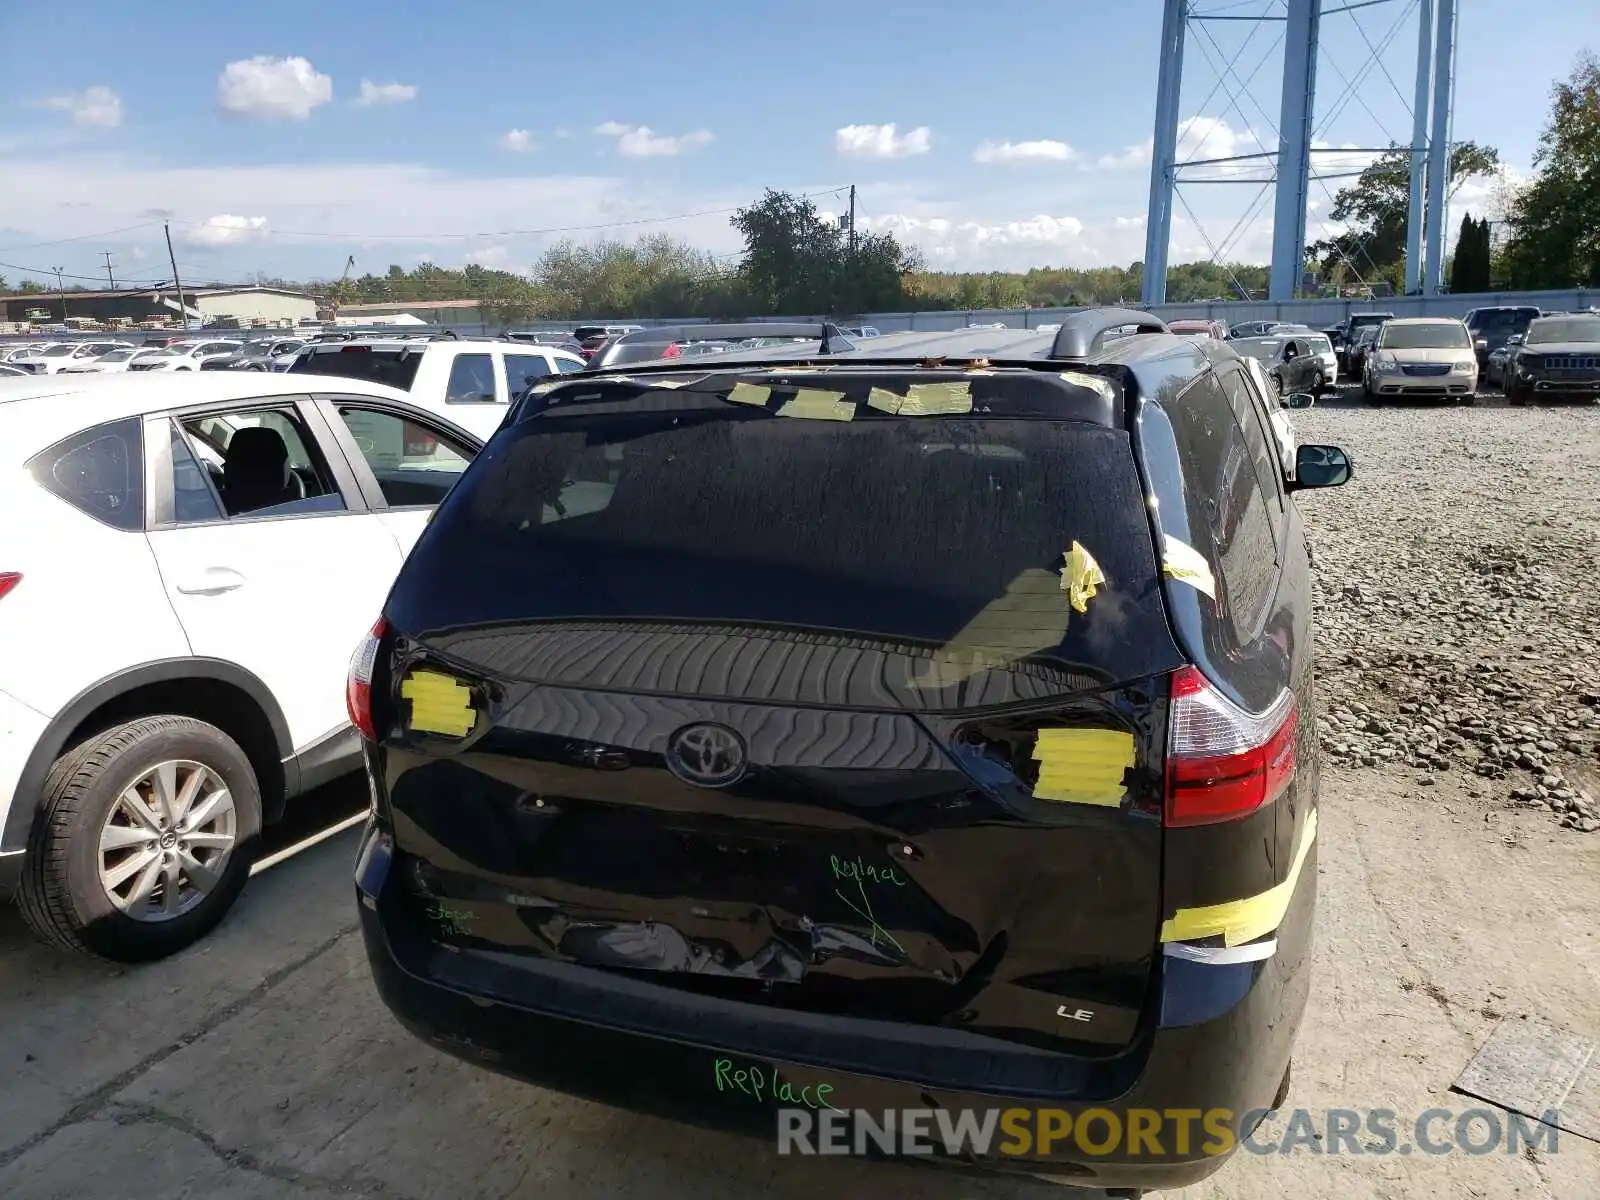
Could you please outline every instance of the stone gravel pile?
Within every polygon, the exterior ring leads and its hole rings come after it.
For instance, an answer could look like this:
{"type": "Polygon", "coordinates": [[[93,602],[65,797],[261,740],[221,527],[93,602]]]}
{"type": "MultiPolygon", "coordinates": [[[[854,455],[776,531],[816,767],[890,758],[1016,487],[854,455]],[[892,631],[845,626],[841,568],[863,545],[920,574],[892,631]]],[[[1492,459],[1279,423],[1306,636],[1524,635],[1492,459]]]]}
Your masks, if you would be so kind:
{"type": "Polygon", "coordinates": [[[1419,787],[1432,786],[1440,772],[1466,772],[1482,794],[1548,810],[1563,826],[1582,832],[1600,831],[1600,793],[1586,780],[1600,776],[1600,409],[1380,408],[1321,406],[1294,416],[1300,442],[1328,442],[1344,446],[1356,460],[1357,478],[1342,490],[1302,495],[1316,577],[1319,729],[1327,761],[1344,766],[1413,768],[1419,787]]]}

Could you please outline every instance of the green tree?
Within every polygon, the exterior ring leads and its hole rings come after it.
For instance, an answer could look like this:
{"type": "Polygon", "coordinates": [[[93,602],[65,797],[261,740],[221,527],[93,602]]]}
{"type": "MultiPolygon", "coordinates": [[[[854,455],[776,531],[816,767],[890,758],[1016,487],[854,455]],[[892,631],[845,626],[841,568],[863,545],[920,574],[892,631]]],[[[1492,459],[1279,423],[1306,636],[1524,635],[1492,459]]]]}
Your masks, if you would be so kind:
{"type": "Polygon", "coordinates": [[[1510,283],[1517,288],[1562,288],[1600,285],[1600,59],[1585,52],[1568,78],[1553,86],[1551,115],[1534,156],[1535,178],[1513,199],[1507,216],[1509,236],[1504,258],[1510,283]]]}
{"type": "Polygon", "coordinates": [[[1463,217],[1449,276],[1450,290],[1454,293],[1475,293],[1489,290],[1491,282],[1490,226],[1487,219],[1474,219],[1470,213],[1463,217]]]}
{"type": "Polygon", "coordinates": [[[534,268],[533,281],[548,298],[550,315],[597,318],[631,316],[654,317],[727,315],[729,276],[708,253],[661,233],[628,244],[612,240],[581,246],[565,240],[546,251],[534,268]]]}
{"type": "Polygon", "coordinates": [[[899,244],[892,234],[858,234],[852,247],[848,233],[839,222],[824,219],[809,199],[768,189],[760,201],[736,212],[731,223],[745,240],[745,252],[738,272],[741,291],[755,314],[835,314],[901,309],[908,290],[908,276],[922,267],[919,255],[899,244]]]}
{"type": "MultiPolygon", "coordinates": [[[[1338,191],[1328,218],[1346,227],[1343,233],[1312,244],[1307,251],[1320,265],[1322,273],[1339,282],[1389,282],[1398,288],[1402,284],[1410,187],[1410,149],[1394,145],[1365,168],[1353,184],[1338,191]]],[[[1449,155],[1448,190],[1451,194],[1467,181],[1496,173],[1500,166],[1499,152],[1471,141],[1454,144],[1449,155]]]]}

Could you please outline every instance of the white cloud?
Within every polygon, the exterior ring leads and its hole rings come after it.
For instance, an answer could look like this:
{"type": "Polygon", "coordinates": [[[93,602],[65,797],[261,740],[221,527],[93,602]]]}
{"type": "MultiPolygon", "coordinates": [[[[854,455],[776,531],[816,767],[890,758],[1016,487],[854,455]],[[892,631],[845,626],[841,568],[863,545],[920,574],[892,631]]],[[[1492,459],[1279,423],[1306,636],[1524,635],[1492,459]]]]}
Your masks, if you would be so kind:
{"type": "Polygon", "coordinates": [[[489,268],[503,268],[509,261],[510,253],[507,247],[503,245],[493,245],[467,253],[464,258],[467,263],[489,268]]]}
{"type": "Polygon", "coordinates": [[[1098,158],[1095,165],[1103,170],[1131,170],[1149,167],[1153,152],[1153,140],[1147,138],[1144,142],[1128,147],[1121,153],[1104,155],[1098,158]]]}
{"type": "Polygon", "coordinates": [[[109,86],[90,86],[82,91],[55,96],[40,102],[41,107],[66,112],[77,126],[96,128],[116,128],[122,123],[123,111],[121,98],[109,86]]]}
{"type": "Polygon", "coordinates": [[[990,222],[884,213],[868,221],[872,233],[892,232],[898,240],[919,248],[940,268],[959,269],[987,264],[1002,270],[1060,261],[1063,255],[1041,253],[1047,251],[1074,251],[1077,259],[1097,257],[1085,240],[1086,224],[1074,216],[1038,215],[1027,219],[990,222]]]}
{"type": "Polygon", "coordinates": [[[502,136],[499,142],[502,149],[519,153],[529,152],[535,148],[529,131],[521,129],[512,129],[502,136]]]}
{"type": "Polygon", "coordinates": [[[1076,158],[1076,153],[1070,145],[1057,140],[1031,140],[1020,142],[998,142],[986,141],[977,147],[973,155],[973,161],[987,164],[998,163],[1002,164],[1048,162],[1067,162],[1076,158]]]}
{"type": "Polygon", "coordinates": [[[638,158],[675,156],[686,150],[706,144],[714,140],[714,135],[704,129],[677,136],[658,135],[648,126],[634,126],[608,120],[595,128],[598,135],[616,138],[618,152],[626,157],[638,158]]]}
{"type": "Polygon", "coordinates": [[[315,107],[329,103],[332,97],[332,78],[318,72],[307,59],[298,56],[279,58],[264,55],[227,63],[217,79],[218,106],[230,113],[267,119],[307,119],[315,107]]]}
{"type": "Polygon", "coordinates": [[[564,140],[571,139],[573,135],[569,129],[563,128],[559,128],[555,130],[554,137],[564,140]]]}
{"type": "Polygon", "coordinates": [[[926,154],[931,150],[931,131],[925,126],[916,127],[901,135],[896,133],[896,123],[866,124],[846,126],[835,130],[835,149],[837,154],[848,157],[887,159],[926,154]]]}
{"type": "Polygon", "coordinates": [[[211,217],[199,224],[183,231],[183,240],[192,247],[212,250],[235,246],[255,240],[264,235],[268,220],[261,216],[248,217],[230,214],[219,214],[211,217]]]}
{"type": "Polygon", "coordinates": [[[418,94],[418,86],[398,83],[375,84],[364,78],[360,82],[360,92],[354,103],[360,106],[372,106],[398,104],[413,100],[418,94]]]}

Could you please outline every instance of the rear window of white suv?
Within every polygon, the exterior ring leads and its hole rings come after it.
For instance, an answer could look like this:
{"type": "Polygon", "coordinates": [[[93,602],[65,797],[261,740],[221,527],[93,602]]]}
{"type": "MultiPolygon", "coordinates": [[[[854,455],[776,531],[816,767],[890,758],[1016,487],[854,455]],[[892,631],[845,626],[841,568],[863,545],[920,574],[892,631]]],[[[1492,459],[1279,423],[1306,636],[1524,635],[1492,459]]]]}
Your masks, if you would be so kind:
{"type": "Polygon", "coordinates": [[[423,346],[374,346],[362,344],[335,344],[306,347],[288,368],[290,372],[329,375],[369,381],[409,390],[415,379],[422,357],[423,346]]]}

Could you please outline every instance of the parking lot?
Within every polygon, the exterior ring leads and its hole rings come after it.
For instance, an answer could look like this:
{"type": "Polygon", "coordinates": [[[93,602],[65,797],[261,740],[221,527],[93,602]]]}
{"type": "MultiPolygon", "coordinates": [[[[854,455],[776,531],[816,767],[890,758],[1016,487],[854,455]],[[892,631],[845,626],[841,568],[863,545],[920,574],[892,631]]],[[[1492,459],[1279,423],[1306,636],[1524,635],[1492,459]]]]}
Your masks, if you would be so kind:
{"type": "MultiPolygon", "coordinates": [[[[1289,1104],[1297,1109],[1394,1109],[1403,1120],[1434,1106],[1476,1107],[1448,1087],[1501,1022],[1529,1019],[1600,1039],[1600,649],[1600,593],[1591,582],[1600,553],[1600,409],[1511,409],[1487,397],[1474,407],[1370,408],[1344,397],[1294,415],[1301,441],[1343,444],[1358,465],[1355,483],[1303,501],[1319,577],[1319,702],[1325,748],[1317,951],[1311,1003],[1300,1034],[1289,1104]]],[[[376,1000],[363,955],[349,873],[355,834],[347,831],[261,872],[218,933],[178,957],[139,969],[118,969],[36,948],[13,912],[0,912],[0,1027],[4,1028],[0,1195],[19,1200],[145,1196],[493,1198],[618,1196],[773,1197],[898,1194],[907,1197],[1040,1195],[1045,1185],[833,1160],[781,1159],[760,1143],[678,1127],[529,1088],[456,1063],[401,1032],[376,1000]]],[[[1241,1154],[1185,1197],[1591,1197],[1600,1174],[1600,1144],[1564,1133],[1555,1152],[1421,1155],[1241,1154]]],[[[361,805],[359,784],[346,780],[302,801],[298,834],[361,805]]]]}

